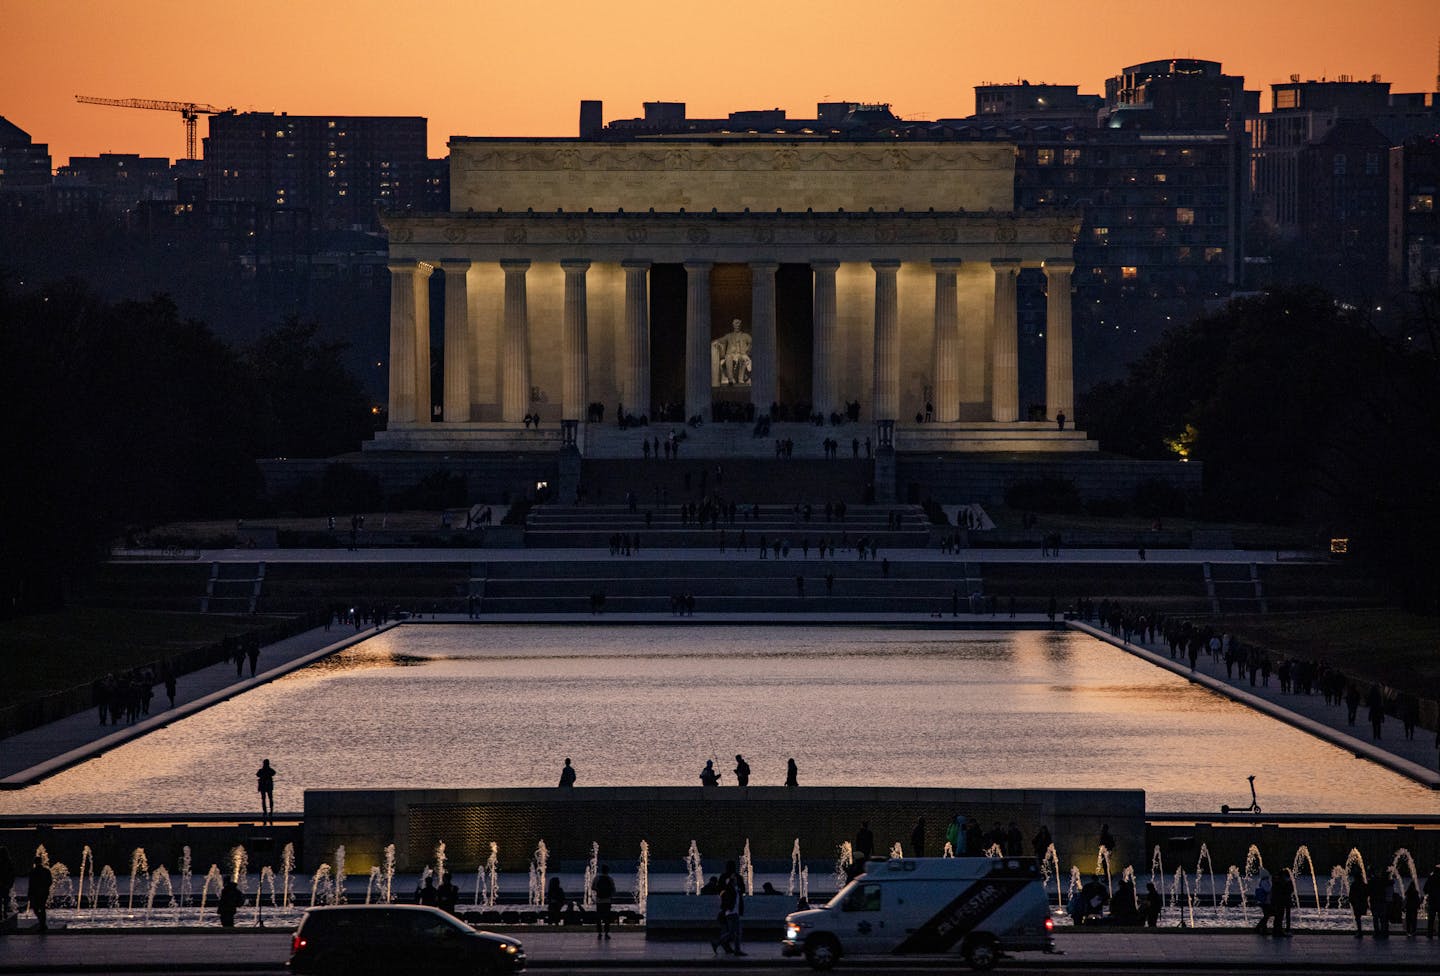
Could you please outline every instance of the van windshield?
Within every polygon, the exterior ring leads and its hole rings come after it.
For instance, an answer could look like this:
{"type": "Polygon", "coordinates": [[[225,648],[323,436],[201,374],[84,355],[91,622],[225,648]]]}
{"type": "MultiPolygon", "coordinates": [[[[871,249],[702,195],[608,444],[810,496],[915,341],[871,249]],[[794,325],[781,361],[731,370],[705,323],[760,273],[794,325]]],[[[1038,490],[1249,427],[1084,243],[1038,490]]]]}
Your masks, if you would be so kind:
{"type": "Polygon", "coordinates": [[[849,895],[857,886],[857,882],[852,880],[838,891],[825,906],[827,908],[841,908],[844,902],[849,895]]]}

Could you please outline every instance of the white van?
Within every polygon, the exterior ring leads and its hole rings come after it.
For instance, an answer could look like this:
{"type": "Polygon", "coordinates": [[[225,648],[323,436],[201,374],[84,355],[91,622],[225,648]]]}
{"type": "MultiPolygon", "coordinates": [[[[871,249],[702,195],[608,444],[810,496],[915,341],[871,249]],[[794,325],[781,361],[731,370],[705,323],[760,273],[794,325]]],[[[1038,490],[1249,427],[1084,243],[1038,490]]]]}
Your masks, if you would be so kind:
{"type": "Polygon", "coordinates": [[[864,954],[961,954],[974,969],[990,969],[1004,952],[1054,950],[1053,924],[1037,861],[1032,858],[910,858],[873,861],[822,908],[787,915],[783,955],[803,955],[816,970],[830,969],[842,956],[864,954]]]}

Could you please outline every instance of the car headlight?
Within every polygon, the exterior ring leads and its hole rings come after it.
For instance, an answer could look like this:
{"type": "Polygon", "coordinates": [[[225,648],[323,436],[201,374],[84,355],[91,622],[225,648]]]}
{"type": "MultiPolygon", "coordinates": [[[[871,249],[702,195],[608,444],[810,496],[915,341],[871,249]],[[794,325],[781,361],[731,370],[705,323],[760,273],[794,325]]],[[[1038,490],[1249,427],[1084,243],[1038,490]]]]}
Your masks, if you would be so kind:
{"type": "Polygon", "coordinates": [[[514,955],[519,952],[519,947],[513,944],[507,943],[502,944],[501,951],[508,954],[514,955]]]}
{"type": "Polygon", "coordinates": [[[802,926],[792,923],[788,923],[786,929],[786,938],[793,941],[797,939],[801,930],[802,926]]]}

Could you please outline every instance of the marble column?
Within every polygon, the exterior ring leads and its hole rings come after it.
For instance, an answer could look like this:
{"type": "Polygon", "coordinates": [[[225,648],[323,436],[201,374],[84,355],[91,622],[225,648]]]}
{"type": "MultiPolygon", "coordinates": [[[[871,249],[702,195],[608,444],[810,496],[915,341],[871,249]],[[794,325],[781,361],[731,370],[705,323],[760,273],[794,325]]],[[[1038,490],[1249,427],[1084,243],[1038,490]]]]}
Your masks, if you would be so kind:
{"type": "Polygon", "coordinates": [[[651,263],[647,261],[629,260],[621,262],[625,277],[626,361],[623,368],[622,401],[635,416],[648,415],[652,413],[651,394],[648,276],[651,263]]]}
{"type": "Polygon", "coordinates": [[[878,422],[895,421],[899,414],[899,320],[897,274],[901,262],[897,260],[872,260],[871,264],[875,274],[873,417],[878,422]]]}
{"type": "Polygon", "coordinates": [[[526,275],[531,263],[528,259],[515,260],[502,260],[500,264],[504,274],[504,308],[503,319],[501,389],[502,421],[519,424],[530,411],[530,393],[531,389],[526,275]]]}
{"type": "Polygon", "coordinates": [[[447,423],[468,422],[470,418],[471,392],[470,388],[471,354],[467,278],[471,262],[467,260],[444,260],[440,262],[444,277],[444,373],[443,420],[447,423]]]}
{"type": "Polygon", "coordinates": [[[750,262],[752,289],[751,401],[758,417],[768,413],[777,396],[776,293],[776,275],[779,265],[773,261],[750,262]]]}
{"type": "Polygon", "coordinates": [[[1074,417],[1072,310],[1072,275],[1075,265],[1073,261],[1066,259],[1048,259],[1042,264],[1047,283],[1046,362],[1046,391],[1047,417],[1053,421],[1061,412],[1073,423],[1074,417]]]}
{"type": "Polygon", "coordinates": [[[389,381],[389,424],[394,425],[428,423],[431,418],[429,370],[429,309],[428,278],[433,268],[424,262],[394,261],[388,264],[391,275],[390,356],[389,381]]]}
{"type": "Polygon", "coordinates": [[[837,378],[841,355],[837,334],[836,274],[840,262],[833,260],[810,261],[813,275],[812,358],[812,402],[814,411],[826,416],[838,409],[837,378]]]}
{"type": "Polygon", "coordinates": [[[586,276],[591,261],[580,259],[560,261],[564,276],[564,297],[562,331],[562,420],[581,421],[585,419],[587,406],[588,352],[588,327],[586,276]]]}
{"type": "Polygon", "coordinates": [[[1019,259],[991,259],[995,280],[991,380],[991,405],[992,419],[997,422],[1015,422],[1019,417],[1018,388],[1018,323],[1016,282],[1020,268],[1019,259]]]}
{"type": "Polygon", "coordinates": [[[712,396],[710,356],[711,346],[711,307],[710,276],[713,262],[684,262],[687,275],[685,394],[686,419],[699,414],[708,421],[712,396]]]}
{"type": "Polygon", "coordinates": [[[934,336],[932,350],[933,400],[936,421],[954,422],[959,420],[960,400],[960,341],[957,289],[957,272],[962,262],[957,259],[936,259],[931,262],[935,276],[934,336]]]}

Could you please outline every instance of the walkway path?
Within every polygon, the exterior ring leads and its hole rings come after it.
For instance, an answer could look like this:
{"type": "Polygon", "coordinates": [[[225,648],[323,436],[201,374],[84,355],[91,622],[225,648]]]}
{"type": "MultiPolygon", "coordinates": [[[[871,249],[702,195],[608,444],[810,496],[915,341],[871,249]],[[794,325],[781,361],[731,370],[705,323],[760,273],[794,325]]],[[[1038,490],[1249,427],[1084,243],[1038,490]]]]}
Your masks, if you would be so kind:
{"type": "MultiPolygon", "coordinates": [[[[1219,549],[1151,549],[1143,562],[1134,550],[1108,548],[1062,549],[1060,556],[1041,559],[1039,548],[967,548],[949,556],[936,548],[881,548],[880,555],[893,561],[1020,563],[1046,562],[1164,564],[1237,563],[1241,564],[1310,561],[1313,554],[1287,551],[1219,549]]],[[[540,548],[491,549],[485,548],[378,548],[353,550],[331,548],[323,549],[237,549],[201,550],[196,558],[188,561],[254,563],[258,562],[299,563],[553,562],[563,554],[559,550],[540,548]]],[[[646,560],[679,561],[756,560],[757,552],[740,553],[732,548],[740,525],[728,534],[732,544],[727,552],[721,554],[717,547],[646,549],[640,557],[646,560]]],[[[565,550],[562,557],[568,561],[624,561],[624,557],[612,557],[606,547],[565,550]]],[[[835,561],[856,560],[853,552],[841,554],[835,561]]],[[[144,561],[133,556],[125,562],[144,561]]]]}
{"type": "Polygon", "coordinates": [[[1223,659],[1202,654],[1192,672],[1187,659],[1170,658],[1168,645],[1161,640],[1148,644],[1133,639],[1128,643],[1100,627],[1071,620],[1070,627],[1092,635],[1167,670],[1187,678],[1328,741],[1360,757],[1370,759],[1434,789],[1440,789],[1435,733],[1417,728],[1414,740],[1405,741],[1400,721],[1392,717],[1385,722],[1381,740],[1372,740],[1362,716],[1355,727],[1348,725],[1345,704],[1327,705],[1321,694],[1281,693],[1278,678],[1272,674],[1268,688],[1257,675],[1255,686],[1240,676],[1227,678],[1223,659]]]}
{"type": "Polygon", "coordinates": [[[175,709],[168,708],[163,685],[156,685],[151,715],[133,724],[116,726],[100,725],[96,710],[87,710],[0,740],[0,789],[17,789],[204,708],[300,668],[376,633],[374,628],[357,631],[352,627],[316,628],[263,647],[256,676],[248,677],[248,661],[243,676],[237,677],[233,663],[225,662],[179,676],[175,709]]]}

